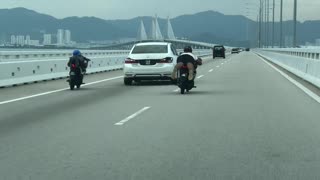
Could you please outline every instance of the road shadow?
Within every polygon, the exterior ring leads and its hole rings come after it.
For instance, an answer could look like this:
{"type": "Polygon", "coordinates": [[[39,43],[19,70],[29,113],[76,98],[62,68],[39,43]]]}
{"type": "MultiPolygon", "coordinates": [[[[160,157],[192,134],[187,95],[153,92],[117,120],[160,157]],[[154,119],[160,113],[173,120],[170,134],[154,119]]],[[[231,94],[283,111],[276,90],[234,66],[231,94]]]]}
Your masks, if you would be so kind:
{"type": "Polygon", "coordinates": [[[92,91],[98,90],[100,88],[92,87],[82,87],[78,89],[76,88],[73,90],[68,89],[67,91],[74,92],[76,93],[77,92],[92,91]]]}
{"type": "MultiPolygon", "coordinates": [[[[232,90],[210,90],[212,91],[198,89],[194,89],[189,92],[187,92],[184,94],[182,95],[191,96],[229,96],[234,94],[238,94],[240,93],[232,90]]],[[[177,95],[181,95],[180,90],[175,92],[174,91],[170,92],[167,92],[163,93],[163,94],[175,96],[177,95]]]]}
{"type": "Polygon", "coordinates": [[[134,86],[174,86],[174,84],[170,81],[142,81],[140,82],[135,82],[131,85],[134,86]]]}

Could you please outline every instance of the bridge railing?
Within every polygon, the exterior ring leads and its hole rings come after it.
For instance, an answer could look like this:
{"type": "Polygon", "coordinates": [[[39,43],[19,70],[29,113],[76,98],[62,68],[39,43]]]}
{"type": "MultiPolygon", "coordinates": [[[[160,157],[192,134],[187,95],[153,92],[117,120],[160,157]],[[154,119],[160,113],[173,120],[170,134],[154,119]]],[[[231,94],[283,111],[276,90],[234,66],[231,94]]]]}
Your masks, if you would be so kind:
{"type": "MultiPolygon", "coordinates": [[[[70,51],[9,51],[5,52],[1,51],[0,54],[0,87],[36,82],[38,81],[55,79],[67,77],[68,76],[69,68],[67,67],[67,63],[71,55],[70,51]]],[[[97,50],[91,51],[92,50],[82,51],[85,56],[91,59],[88,66],[87,73],[93,73],[102,72],[114,70],[118,70],[123,68],[124,60],[128,57],[129,51],[127,50],[112,50],[108,51],[102,50],[101,51],[97,50]]],[[[210,55],[211,51],[209,50],[204,50],[195,50],[194,53],[199,56],[205,56],[210,55]]]]}
{"type": "Polygon", "coordinates": [[[319,60],[320,49],[304,49],[300,48],[298,49],[295,48],[291,49],[265,49],[255,50],[259,55],[280,66],[292,73],[313,84],[320,88],[320,58],[319,60]]]}
{"type": "Polygon", "coordinates": [[[315,48],[273,48],[271,49],[262,49],[265,51],[274,52],[288,55],[302,57],[312,59],[320,60],[320,47],[319,49],[315,48]]]}
{"type": "MultiPolygon", "coordinates": [[[[0,51],[0,62],[24,61],[31,61],[36,60],[34,61],[43,60],[48,60],[63,59],[68,58],[73,55],[71,54],[72,50],[64,50],[56,51],[58,50],[54,50],[50,51],[0,51]]],[[[103,57],[115,55],[127,55],[129,51],[127,50],[89,50],[87,51],[82,51],[82,55],[86,56],[103,57]]]]}

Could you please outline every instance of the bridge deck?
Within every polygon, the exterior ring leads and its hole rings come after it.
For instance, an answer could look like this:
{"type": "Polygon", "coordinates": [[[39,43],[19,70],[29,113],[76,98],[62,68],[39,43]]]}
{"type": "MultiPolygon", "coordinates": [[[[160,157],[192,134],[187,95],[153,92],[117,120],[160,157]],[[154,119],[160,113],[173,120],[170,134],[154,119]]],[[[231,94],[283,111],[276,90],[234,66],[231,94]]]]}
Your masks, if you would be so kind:
{"type": "MultiPolygon", "coordinates": [[[[221,59],[215,60],[207,59],[207,63],[199,69],[197,84],[198,88],[186,95],[181,95],[176,92],[177,87],[164,83],[146,83],[127,87],[123,86],[121,71],[88,76],[86,83],[107,79],[103,82],[89,85],[78,91],[64,90],[47,95],[0,105],[0,174],[3,179],[19,179],[19,177],[29,177],[34,180],[51,179],[140,179],[257,179],[261,180],[280,179],[320,179],[320,145],[319,141],[320,131],[320,104],[305,93],[252,53],[245,52],[241,54],[228,56],[226,60],[221,59]]],[[[66,84],[65,79],[50,82],[4,89],[0,89],[2,101],[65,88],[66,84]]]]}

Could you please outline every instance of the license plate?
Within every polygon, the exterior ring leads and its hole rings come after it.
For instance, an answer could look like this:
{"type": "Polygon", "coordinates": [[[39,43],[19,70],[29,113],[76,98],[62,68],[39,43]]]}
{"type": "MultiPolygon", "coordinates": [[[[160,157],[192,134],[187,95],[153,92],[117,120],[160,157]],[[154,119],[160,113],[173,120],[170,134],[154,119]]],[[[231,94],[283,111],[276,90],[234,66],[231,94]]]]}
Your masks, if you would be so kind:
{"type": "Polygon", "coordinates": [[[186,74],[183,74],[180,76],[185,77],[186,77],[186,74]]]}
{"type": "Polygon", "coordinates": [[[146,60],[146,65],[150,65],[151,63],[151,61],[150,60],[146,60]]]}
{"type": "Polygon", "coordinates": [[[75,72],[70,72],[70,75],[75,75],[75,72]]]}

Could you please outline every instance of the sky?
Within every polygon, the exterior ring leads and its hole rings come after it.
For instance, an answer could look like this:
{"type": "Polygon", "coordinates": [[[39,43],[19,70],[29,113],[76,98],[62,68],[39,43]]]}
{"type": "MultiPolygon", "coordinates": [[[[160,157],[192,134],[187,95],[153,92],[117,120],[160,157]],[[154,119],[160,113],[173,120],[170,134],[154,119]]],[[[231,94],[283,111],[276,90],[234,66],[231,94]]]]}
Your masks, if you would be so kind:
{"type": "MultiPolygon", "coordinates": [[[[114,19],[128,19],[140,16],[154,16],[155,14],[163,18],[168,16],[173,17],[186,14],[192,14],[203,11],[212,10],[229,15],[244,15],[253,19],[257,19],[258,12],[259,0],[1,0],[0,9],[4,9],[18,7],[24,7],[35,11],[53,16],[57,18],[63,18],[71,16],[77,16],[81,17],[86,16],[93,16],[109,20],[114,19]]],[[[315,20],[320,20],[320,15],[319,11],[320,5],[320,0],[298,0],[298,21],[315,20]]],[[[292,19],[293,15],[293,0],[284,0],[284,20],[292,19]]],[[[279,19],[279,8],[280,0],[275,0],[276,8],[276,20],[279,19]]],[[[273,0],[270,0],[270,8],[272,3],[273,0]]]]}

